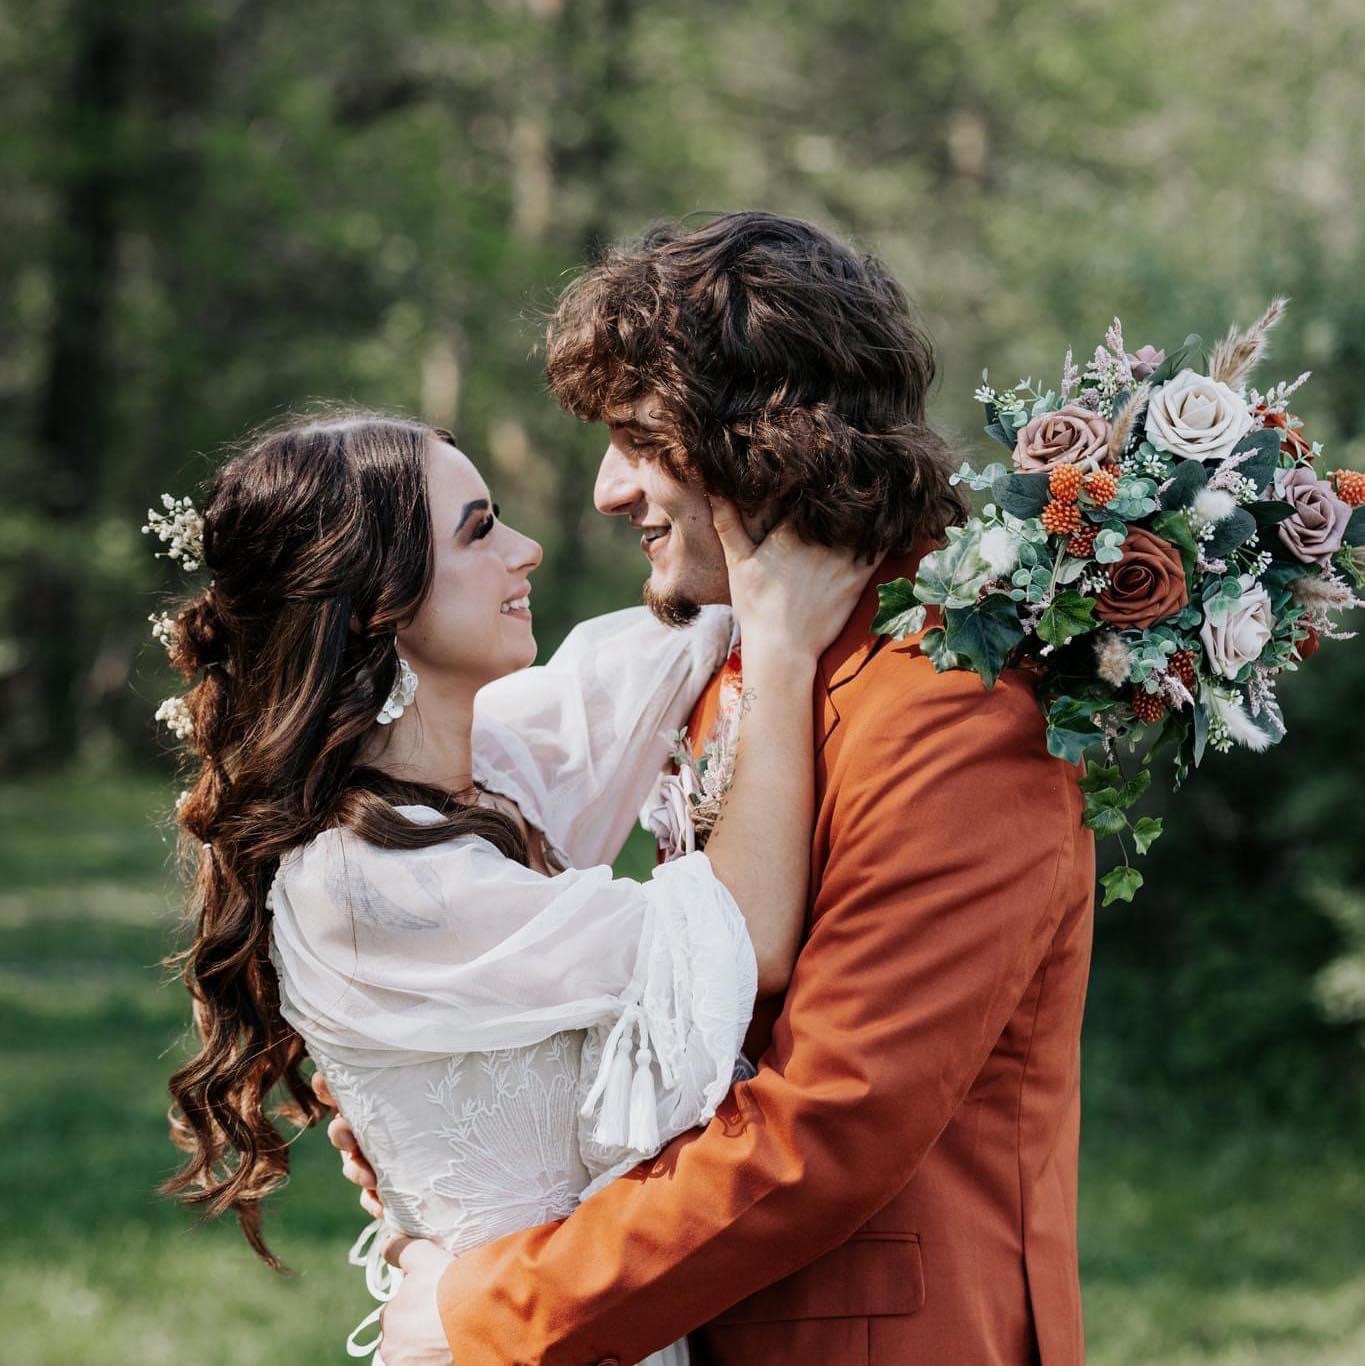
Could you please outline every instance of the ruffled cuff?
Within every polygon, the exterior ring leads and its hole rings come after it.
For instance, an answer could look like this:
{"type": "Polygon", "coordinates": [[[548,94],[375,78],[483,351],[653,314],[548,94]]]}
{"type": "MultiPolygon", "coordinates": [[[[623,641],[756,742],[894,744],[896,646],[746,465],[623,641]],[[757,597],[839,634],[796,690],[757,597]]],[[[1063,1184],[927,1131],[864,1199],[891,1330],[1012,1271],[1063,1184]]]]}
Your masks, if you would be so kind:
{"type": "Polygon", "coordinates": [[[583,1057],[583,1079],[591,1079],[581,1110],[584,1159],[597,1176],[585,1196],[685,1131],[709,1121],[730,1086],[757,995],[757,964],[747,928],[733,897],[716,877],[705,854],[695,853],[657,868],[645,890],[647,910],[634,976],[614,1024],[590,1030],[583,1057]]]}

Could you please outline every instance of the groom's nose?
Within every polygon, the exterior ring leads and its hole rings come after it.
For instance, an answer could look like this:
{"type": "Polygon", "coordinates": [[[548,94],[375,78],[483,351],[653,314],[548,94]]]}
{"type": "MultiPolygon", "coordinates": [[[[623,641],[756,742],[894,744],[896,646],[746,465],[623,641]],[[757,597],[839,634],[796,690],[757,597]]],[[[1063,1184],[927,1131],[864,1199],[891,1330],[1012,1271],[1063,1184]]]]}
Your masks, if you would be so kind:
{"type": "Polygon", "coordinates": [[[609,444],[600,464],[594,487],[594,504],[598,511],[607,515],[629,515],[645,496],[637,475],[637,467],[619,451],[614,444],[609,444]]]}

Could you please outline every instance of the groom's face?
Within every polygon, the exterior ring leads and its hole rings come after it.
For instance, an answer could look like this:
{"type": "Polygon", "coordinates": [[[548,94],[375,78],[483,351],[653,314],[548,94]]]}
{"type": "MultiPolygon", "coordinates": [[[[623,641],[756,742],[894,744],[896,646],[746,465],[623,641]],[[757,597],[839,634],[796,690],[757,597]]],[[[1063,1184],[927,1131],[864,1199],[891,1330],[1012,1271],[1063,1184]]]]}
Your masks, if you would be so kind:
{"type": "Polygon", "coordinates": [[[729,586],[723,552],[713,524],[709,505],[700,484],[678,482],[641,443],[642,436],[654,426],[646,401],[641,400],[633,423],[610,428],[610,443],[601,462],[594,490],[594,505],[605,515],[628,517],[641,534],[641,549],[649,561],[650,575],[645,587],[645,601],[660,619],[671,625],[686,625],[704,604],[729,602],[729,586]]]}

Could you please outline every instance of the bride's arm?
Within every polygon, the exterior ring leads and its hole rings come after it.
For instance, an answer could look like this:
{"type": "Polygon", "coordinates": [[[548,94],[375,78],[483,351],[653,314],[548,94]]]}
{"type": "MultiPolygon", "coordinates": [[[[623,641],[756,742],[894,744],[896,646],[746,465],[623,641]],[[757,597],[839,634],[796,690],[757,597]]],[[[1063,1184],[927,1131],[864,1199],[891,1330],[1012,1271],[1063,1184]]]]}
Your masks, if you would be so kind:
{"type": "Polygon", "coordinates": [[[726,554],[732,599],[742,634],[744,692],[733,776],[720,817],[705,848],[715,874],[729,889],[743,913],[758,963],[759,996],[785,989],[795,960],[806,908],[813,818],[813,688],[819,657],[844,625],[870,575],[870,565],[854,563],[847,553],[803,544],[782,525],[754,546],[733,507],[716,501],[715,523],[726,554]]]}

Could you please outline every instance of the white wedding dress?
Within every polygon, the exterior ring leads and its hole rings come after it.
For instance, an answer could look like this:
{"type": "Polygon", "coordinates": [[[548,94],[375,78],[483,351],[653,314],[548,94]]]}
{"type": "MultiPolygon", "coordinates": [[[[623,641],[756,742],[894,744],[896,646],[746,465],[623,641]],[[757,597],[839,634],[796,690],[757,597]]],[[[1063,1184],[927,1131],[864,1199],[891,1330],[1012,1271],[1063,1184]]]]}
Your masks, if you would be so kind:
{"type": "MultiPolygon", "coordinates": [[[[410,851],[380,849],[336,829],[285,855],[272,888],[273,952],[284,1017],[300,1032],[377,1172],[389,1227],[433,1239],[454,1253],[571,1212],[578,1202],[685,1130],[709,1120],[731,1083],[757,990],[754,954],[737,907],[700,852],[658,867],[647,884],[613,879],[610,867],[666,757],[669,731],[679,729],[730,645],[731,615],[711,608],[686,631],[669,630],[634,608],[577,627],[548,665],[524,671],[481,690],[475,704],[475,780],[515,801],[565,871],[550,878],[507,859],[477,836],[410,851]]],[[[377,1223],[351,1249],[378,1299],[392,1295],[397,1277],[381,1260],[377,1223]]],[[[650,1366],[686,1366],[686,1345],[681,1342],[648,1358],[650,1366]]],[[[352,1355],[368,1355],[376,1345],[356,1340],[374,1321],[372,1314],[347,1343],[352,1355]]],[[[405,807],[412,820],[438,819],[429,807],[405,807]]]]}

